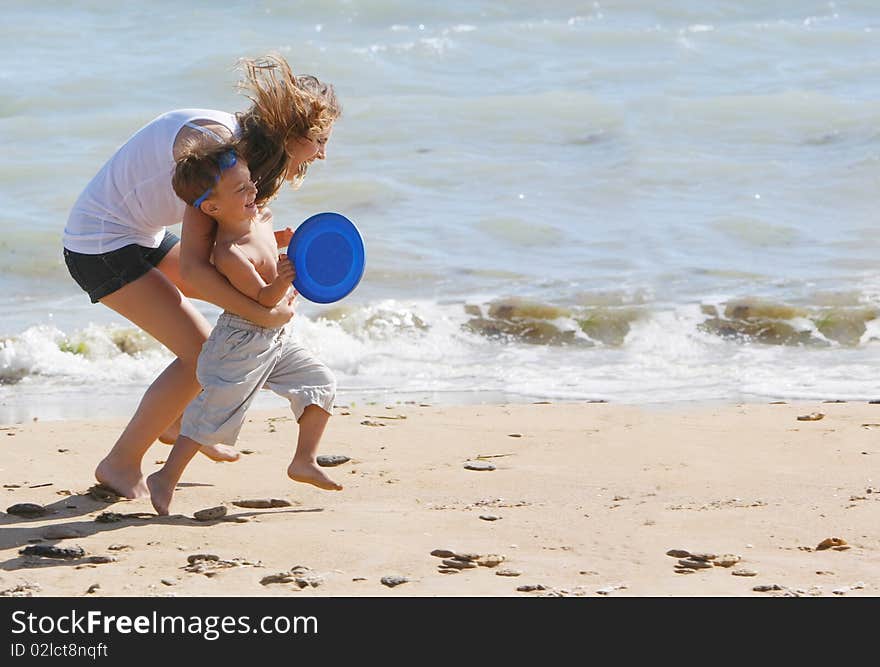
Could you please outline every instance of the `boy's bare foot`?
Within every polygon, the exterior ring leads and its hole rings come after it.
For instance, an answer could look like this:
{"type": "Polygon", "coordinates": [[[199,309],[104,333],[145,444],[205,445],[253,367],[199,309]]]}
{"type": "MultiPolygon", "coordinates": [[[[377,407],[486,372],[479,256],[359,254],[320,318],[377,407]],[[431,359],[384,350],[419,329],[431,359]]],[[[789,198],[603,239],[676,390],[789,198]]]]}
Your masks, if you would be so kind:
{"type": "Polygon", "coordinates": [[[180,420],[178,420],[166,429],[158,438],[161,443],[169,445],[173,445],[179,435],[180,429],[180,420]]]}
{"type": "Polygon", "coordinates": [[[139,467],[121,466],[106,456],[99,464],[95,471],[95,477],[98,482],[111,489],[122,497],[133,499],[144,498],[148,496],[149,492],[142,475],[139,467]]]}
{"type": "Polygon", "coordinates": [[[342,490],[343,486],[334,481],[326,475],[316,462],[312,461],[308,461],[302,462],[295,460],[290,465],[287,472],[289,477],[295,481],[311,484],[319,488],[326,490],[342,490]]]}
{"type": "Polygon", "coordinates": [[[175,485],[168,485],[162,478],[159,471],[148,476],[146,480],[146,485],[149,491],[151,502],[158,515],[168,515],[175,485]]]}
{"type": "Polygon", "coordinates": [[[199,451],[212,460],[220,462],[232,462],[237,461],[240,457],[240,453],[235,448],[225,445],[217,444],[215,445],[200,445],[199,451]]]}
{"type": "MultiPolygon", "coordinates": [[[[218,444],[214,445],[201,445],[199,451],[212,460],[219,462],[232,462],[236,461],[240,458],[240,454],[234,447],[218,444]]],[[[159,436],[159,441],[170,446],[174,444],[179,434],[179,429],[174,425],[159,436]]]]}

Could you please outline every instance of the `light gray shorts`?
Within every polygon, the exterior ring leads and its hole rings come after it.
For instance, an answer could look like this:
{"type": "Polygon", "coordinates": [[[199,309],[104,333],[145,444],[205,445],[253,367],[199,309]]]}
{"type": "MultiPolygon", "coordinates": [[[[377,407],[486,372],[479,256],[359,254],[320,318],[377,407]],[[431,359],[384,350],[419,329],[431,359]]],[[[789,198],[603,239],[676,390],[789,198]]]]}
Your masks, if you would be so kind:
{"type": "Polygon", "coordinates": [[[203,390],[184,412],[180,434],[204,445],[221,444],[235,445],[247,411],[260,389],[266,388],[289,400],[293,412],[298,422],[307,405],[315,404],[331,415],[336,387],[335,377],[329,369],[287,335],[284,328],[266,329],[231,313],[223,313],[202,349],[197,362],[197,377],[203,390]]]}

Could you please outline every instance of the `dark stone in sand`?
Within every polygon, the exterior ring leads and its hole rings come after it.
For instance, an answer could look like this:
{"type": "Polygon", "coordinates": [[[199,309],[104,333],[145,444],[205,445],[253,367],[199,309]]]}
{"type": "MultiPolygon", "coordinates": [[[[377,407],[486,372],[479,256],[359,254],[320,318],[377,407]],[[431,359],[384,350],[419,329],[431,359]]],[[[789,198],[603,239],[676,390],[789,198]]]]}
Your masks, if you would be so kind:
{"type": "Polygon", "coordinates": [[[60,547],[45,545],[36,545],[23,548],[18,553],[22,555],[29,555],[60,559],[75,559],[82,558],[85,554],[84,550],[80,547],[60,547]]]}
{"type": "Polygon", "coordinates": [[[317,456],[317,465],[324,467],[330,467],[337,466],[350,461],[350,457],[342,455],[321,455],[317,456]]]}
{"type": "Polygon", "coordinates": [[[529,592],[546,590],[545,586],[541,584],[530,584],[528,585],[522,585],[517,587],[517,591],[525,592],[529,592]]]}
{"type": "Polygon", "coordinates": [[[292,502],[282,499],[271,498],[273,499],[253,499],[232,501],[232,504],[238,507],[247,508],[254,508],[258,509],[271,508],[288,507],[292,505],[292,502]]]}
{"type": "Polygon", "coordinates": [[[92,499],[109,503],[116,503],[124,498],[108,487],[99,484],[89,487],[88,494],[92,499]]]}
{"type": "Polygon", "coordinates": [[[406,577],[394,575],[382,577],[380,581],[384,585],[392,588],[401,584],[406,583],[410,580],[406,577]]]}
{"type": "Polygon", "coordinates": [[[227,508],[224,506],[218,506],[210,508],[197,511],[193,514],[193,518],[198,521],[206,522],[220,519],[226,516],[227,512],[227,508]]]}
{"type": "Polygon", "coordinates": [[[87,562],[95,564],[103,564],[115,562],[118,560],[115,556],[107,555],[97,555],[88,557],[87,562]]]}
{"type": "Polygon", "coordinates": [[[754,586],[752,590],[758,592],[765,592],[772,591],[783,590],[782,587],[777,584],[771,584],[767,585],[762,585],[754,586]]]}
{"type": "Polygon", "coordinates": [[[293,583],[296,578],[290,573],[278,573],[263,577],[260,581],[261,585],[293,583]]]}
{"type": "Polygon", "coordinates": [[[447,549],[436,549],[429,553],[430,555],[441,558],[448,558],[456,556],[455,552],[447,549]]]}
{"type": "Polygon", "coordinates": [[[9,514],[25,517],[37,517],[42,516],[48,513],[48,509],[38,504],[30,503],[20,503],[8,507],[6,511],[9,514]]]}
{"type": "Polygon", "coordinates": [[[188,563],[192,564],[198,561],[219,561],[219,556],[212,554],[199,554],[201,553],[189,555],[187,558],[188,563]]]}

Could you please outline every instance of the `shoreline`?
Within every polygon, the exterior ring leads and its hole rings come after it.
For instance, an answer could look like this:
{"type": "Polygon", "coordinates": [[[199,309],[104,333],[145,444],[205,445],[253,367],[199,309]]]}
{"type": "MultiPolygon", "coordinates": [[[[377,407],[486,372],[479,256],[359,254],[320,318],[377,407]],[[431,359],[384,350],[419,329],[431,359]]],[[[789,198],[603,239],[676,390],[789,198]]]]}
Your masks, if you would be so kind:
{"type": "MultiPolygon", "coordinates": [[[[767,404],[629,406],[611,403],[566,402],[459,405],[380,404],[340,407],[328,427],[319,453],[351,458],[327,472],[347,487],[342,492],[325,492],[285,477],[297,429],[287,409],[251,410],[237,447],[248,451],[237,464],[218,464],[198,456],[185,474],[168,517],[155,517],[148,499],[108,503],[88,496],[92,469],[125,424],[123,419],[28,422],[2,428],[4,510],[17,503],[37,503],[52,512],[39,518],[0,514],[0,593],[42,596],[538,596],[776,596],[780,595],[877,596],[880,583],[880,404],[807,402],[767,404]],[[441,573],[437,549],[480,556],[501,555],[504,562],[441,573]],[[83,556],[69,560],[20,555],[18,550],[33,545],[83,548],[83,556]],[[678,573],[671,549],[718,556],[709,566],[678,573]],[[291,505],[273,508],[241,508],[232,503],[244,499],[284,499],[291,505]],[[226,520],[195,521],[193,512],[216,506],[226,507],[226,520]],[[845,539],[845,549],[816,549],[824,539],[845,539]],[[403,576],[409,581],[392,588],[380,583],[383,576],[403,576]],[[495,470],[467,470],[468,461],[494,464],[495,470]],[[95,520],[106,512],[125,515],[108,524],[95,520]],[[741,559],[728,568],[719,564],[726,553],[741,559]],[[796,417],[822,412],[822,420],[800,421],[796,417]],[[201,553],[216,559],[187,561],[201,553]],[[779,586],[760,593],[754,586],[779,586]]],[[[144,473],[153,472],[171,449],[157,442],[144,458],[144,473]]]]}

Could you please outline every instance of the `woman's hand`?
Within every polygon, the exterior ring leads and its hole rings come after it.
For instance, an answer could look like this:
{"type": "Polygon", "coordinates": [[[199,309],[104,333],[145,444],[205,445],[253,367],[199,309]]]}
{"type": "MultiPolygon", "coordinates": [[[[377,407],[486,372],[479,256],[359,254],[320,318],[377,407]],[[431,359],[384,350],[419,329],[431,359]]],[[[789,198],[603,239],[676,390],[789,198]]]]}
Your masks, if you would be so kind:
{"type": "Polygon", "coordinates": [[[265,323],[258,322],[256,323],[267,328],[275,328],[283,326],[289,322],[295,314],[294,303],[297,294],[294,289],[289,295],[284,297],[276,306],[266,311],[265,323]]]}
{"type": "MultiPolygon", "coordinates": [[[[289,227],[286,227],[282,230],[274,231],[277,247],[280,248],[286,249],[289,244],[293,234],[293,230],[289,227]]],[[[273,222],[273,215],[271,211],[268,207],[263,207],[260,211],[260,217],[259,222],[268,224],[271,226],[273,222]]]]}
{"type": "Polygon", "coordinates": [[[293,231],[290,227],[286,227],[285,229],[274,232],[275,237],[277,245],[279,249],[286,249],[291,241],[293,235],[293,231]]]}

